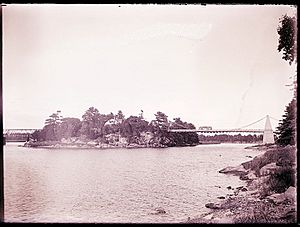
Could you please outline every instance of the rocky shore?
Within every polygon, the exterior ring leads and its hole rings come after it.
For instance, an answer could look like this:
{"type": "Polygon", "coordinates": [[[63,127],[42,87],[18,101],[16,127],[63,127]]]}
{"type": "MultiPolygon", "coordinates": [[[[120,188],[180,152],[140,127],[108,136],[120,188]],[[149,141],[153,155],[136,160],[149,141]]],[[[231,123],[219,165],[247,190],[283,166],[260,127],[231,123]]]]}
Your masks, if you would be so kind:
{"type": "Polygon", "coordinates": [[[104,143],[92,141],[80,141],[68,143],[64,142],[56,141],[48,141],[36,142],[28,141],[30,142],[26,142],[23,146],[25,147],[40,148],[50,148],[59,149],[66,148],[77,149],[75,148],[84,149],[103,149],[124,148],[130,149],[135,148],[163,148],[168,147],[157,143],[149,144],[126,143],[113,143],[115,144],[108,143],[104,143]]]}
{"type": "Polygon", "coordinates": [[[226,195],[216,198],[216,202],[204,204],[210,211],[193,218],[190,218],[185,222],[190,223],[275,223],[296,223],[296,189],[294,185],[288,185],[285,189],[281,184],[277,187],[283,187],[279,194],[275,189],[277,185],[274,182],[274,174],[279,174],[287,165],[296,172],[296,162],[295,164],[296,151],[295,147],[257,146],[251,149],[261,149],[266,152],[238,166],[224,168],[218,172],[225,174],[233,174],[240,177],[240,179],[246,181],[246,186],[237,187],[237,188],[228,187],[228,192],[226,195]]]}

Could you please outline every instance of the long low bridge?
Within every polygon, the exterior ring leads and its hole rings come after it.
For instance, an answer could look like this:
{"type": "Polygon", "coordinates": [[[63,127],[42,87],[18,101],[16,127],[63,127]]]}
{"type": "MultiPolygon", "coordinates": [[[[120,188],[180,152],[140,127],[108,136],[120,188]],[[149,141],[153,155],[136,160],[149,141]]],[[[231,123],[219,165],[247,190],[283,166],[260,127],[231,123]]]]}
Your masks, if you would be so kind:
{"type": "Polygon", "coordinates": [[[39,129],[4,129],[3,132],[4,135],[20,134],[31,134],[35,131],[39,129]]]}
{"type": "Polygon", "coordinates": [[[28,141],[32,133],[38,129],[3,129],[3,137],[5,138],[5,142],[24,142],[28,141]]]}
{"type": "Polygon", "coordinates": [[[170,129],[167,131],[172,132],[179,132],[177,133],[186,132],[191,132],[208,133],[228,133],[232,132],[239,133],[262,133],[265,131],[262,129],[205,129],[207,130],[199,129],[170,129]]]}

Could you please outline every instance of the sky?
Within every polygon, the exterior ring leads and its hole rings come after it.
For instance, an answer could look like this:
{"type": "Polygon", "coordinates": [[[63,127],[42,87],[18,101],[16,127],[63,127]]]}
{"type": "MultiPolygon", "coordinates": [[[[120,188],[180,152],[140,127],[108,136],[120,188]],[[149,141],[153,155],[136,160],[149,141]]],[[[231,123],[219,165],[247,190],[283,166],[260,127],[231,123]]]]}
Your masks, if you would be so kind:
{"type": "MultiPolygon", "coordinates": [[[[282,59],[282,53],[277,52],[278,38],[277,29],[281,15],[296,15],[296,8],[288,5],[161,5],[154,4],[140,5],[124,4],[99,5],[9,4],[3,8],[3,123],[5,129],[28,128],[36,129],[42,128],[49,115],[59,110],[64,117],[76,117],[81,119],[85,111],[92,106],[98,109],[100,113],[106,114],[120,110],[128,117],[132,115],[138,116],[142,109],[145,119],[149,121],[155,118],[154,114],[158,111],[164,112],[172,121],[174,117],[179,117],[184,121],[193,123],[196,127],[205,126],[221,129],[237,128],[251,123],[267,115],[280,120],[286,107],[293,97],[293,93],[287,85],[293,81],[289,78],[296,73],[296,64],[290,65],[282,59]]],[[[261,122],[249,128],[263,128],[265,123],[261,122]]],[[[273,128],[279,123],[271,118],[271,123],[273,128]]]]}

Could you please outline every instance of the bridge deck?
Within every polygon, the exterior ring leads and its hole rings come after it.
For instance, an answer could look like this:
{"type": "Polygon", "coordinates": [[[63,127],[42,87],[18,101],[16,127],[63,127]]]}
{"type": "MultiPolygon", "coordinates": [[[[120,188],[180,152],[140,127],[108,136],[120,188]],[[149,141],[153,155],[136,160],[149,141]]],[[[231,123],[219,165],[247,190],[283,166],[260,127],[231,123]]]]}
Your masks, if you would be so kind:
{"type": "Polygon", "coordinates": [[[265,131],[261,129],[220,129],[208,130],[190,129],[170,129],[169,132],[192,132],[209,133],[225,133],[229,132],[246,133],[262,133],[265,131]]]}
{"type": "Polygon", "coordinates": [[[37,130],[38,129],[3,129],[3,134],[30,134],[37,130]]]}

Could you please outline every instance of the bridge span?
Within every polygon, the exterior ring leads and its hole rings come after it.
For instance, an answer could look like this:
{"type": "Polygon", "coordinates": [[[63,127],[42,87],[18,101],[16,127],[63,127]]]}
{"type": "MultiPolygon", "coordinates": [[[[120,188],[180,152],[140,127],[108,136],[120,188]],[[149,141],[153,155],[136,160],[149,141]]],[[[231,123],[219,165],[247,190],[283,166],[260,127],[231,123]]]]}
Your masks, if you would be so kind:
{"type": "MultiPolygon", "coordinates": [[[[168,129],[169,132],[182,133],[196,132],[197,133],[252,133],[263,134],[263,144],[271,144],[275,142],[274,137],[274,136],[270,121],[270,116],[268,115],[252,123],[242,127],[235,129],[211,129],[213,128],[205,129],[188,129],[184,128],[178,129],[168,129]],[[265,119],[266,119],[265,124],[265,128],[263,129],[245,129],[245,128],[255,124],[265,119]]],[[[179,125],[177,124],[177,126],[181,126],[179,125]]]]}
{"type": "Polygon", "coordinates": [[[232,132],[241,133],[258,133],[263,134],[264,130],[262,129],[213,129],[209,130],[191,129],[170,129],[167,131],[172,132],[176,132],[180,133],[185,132],[191,132],[208,133],[228,133],[232,132]]]}

